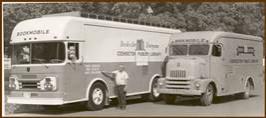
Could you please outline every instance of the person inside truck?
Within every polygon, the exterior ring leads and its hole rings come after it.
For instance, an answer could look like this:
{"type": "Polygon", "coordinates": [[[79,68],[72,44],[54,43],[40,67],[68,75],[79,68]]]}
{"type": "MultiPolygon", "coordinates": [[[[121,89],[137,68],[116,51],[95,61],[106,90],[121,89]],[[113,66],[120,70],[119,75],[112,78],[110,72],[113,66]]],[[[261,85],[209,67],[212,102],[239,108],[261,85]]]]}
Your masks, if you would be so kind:
{"type": "Polygon", "coordinates": [[[75,46],[69,46],[68,49],[68,59],[72,61],[73,62],[75,62],[77,60],[76,53],[75,49],[76,51],[75,46]]]}
{"type": "Polygon", "coordinates": [[[21,57],[20,60],[21,58],[20,63],[29,63],[30,61],[30,51],[28,46],[23,46],[20,54],[21,57]]]}

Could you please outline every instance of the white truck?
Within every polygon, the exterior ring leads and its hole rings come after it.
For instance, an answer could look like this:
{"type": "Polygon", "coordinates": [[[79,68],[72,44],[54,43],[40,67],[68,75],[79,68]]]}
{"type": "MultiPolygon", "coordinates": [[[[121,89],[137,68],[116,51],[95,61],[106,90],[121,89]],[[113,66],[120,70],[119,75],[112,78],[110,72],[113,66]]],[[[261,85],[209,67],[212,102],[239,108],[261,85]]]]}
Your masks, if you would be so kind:
{"type": "Polygon", "coordinates": [[[168,50],[168,57],[166,60],[166,77],[158,79],[158,91],[163,97],[164,101],[168,104],[174,103],[177,96],[192,96],[200,97],[201,105],[209,105],[212,103],[214,96],[222,96],[235,94],[239,95],[243,98],[248,98],[251,91],[263,82],[263,66],[262,62],[263,58],[263,42],[262,38],[254,36],[233,33],[209,31],[204,31],[200,32],[187,32],[175,34],[171,37],[168,50]]]}
{"type": "Polygon", "coordinates": [[[152,100],[160,97],[156,90],[157,80],[161,75],[161,65],[166,55],[165,48],[166,50],[171,34],[180,32],[180,30],[162,27],[158,27],[153,24],[139,25],[145,23],[133,20],[96,16],[101,19],[93,18],[89,15],[85,18],[76,13],[75,17],[58,15],[26,20],[21,22],[14,28],[11,39],[11,43],[13,48],[11,74],[9,81],[9,86],[12,91],[7,99],[7,103],[41,105],[47,106],[54,105],[61,105],[69,103],[87,101],[87,107],[91,110],[97,110],[102,109],[104,105],[108,104],[109,98],[115,98],[114,87],[115,86],[112,80],[104,76],[100,71],[113,71],[117,69],[118,65],[123,64],[126,70],[129,75],[129,79],[127,89],[127,96],[150,94],[152,100]],[[102,18],[111,20],[103,20],[102,18]]]}

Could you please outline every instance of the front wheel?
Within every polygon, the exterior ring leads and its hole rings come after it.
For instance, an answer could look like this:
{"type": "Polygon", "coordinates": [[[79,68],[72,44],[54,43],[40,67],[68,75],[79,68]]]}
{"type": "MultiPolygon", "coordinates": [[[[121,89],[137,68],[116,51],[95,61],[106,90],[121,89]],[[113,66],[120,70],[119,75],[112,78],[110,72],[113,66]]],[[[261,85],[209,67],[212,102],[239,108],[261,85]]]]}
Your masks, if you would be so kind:
{"type": "Polygon", "coordinates": [[[94,110],[99,110],[103,109],[105,100],[106,98],[106,89],[104,85],[100,83],[96,83],[94,84],[93,84],[90,90],[89,97],[89,99],[87,103],[87,109],[89,110],[96,111],[94,110]]]}
{"type": "Polygon", "coordinates": [[[214,92],[214,87],[210,84],[209,84],[206,89],[206,90],[200,98],[200,101],[202,105],[207,106],[211,104],[213,100],[214,92]]]}

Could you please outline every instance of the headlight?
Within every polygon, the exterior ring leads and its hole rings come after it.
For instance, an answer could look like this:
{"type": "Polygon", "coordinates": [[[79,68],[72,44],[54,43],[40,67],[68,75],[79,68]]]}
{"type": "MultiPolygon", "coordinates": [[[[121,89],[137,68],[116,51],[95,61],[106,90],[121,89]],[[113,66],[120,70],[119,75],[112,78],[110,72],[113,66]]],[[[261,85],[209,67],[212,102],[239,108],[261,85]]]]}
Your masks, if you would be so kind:
{"type": "Polygon", "coordinates": [[[165,78],[164,80],[164,78],[160,78],[158,81],[158,85],[160,86],[164,85],[165,78]]]}
{"type": "Polygon", "coordinates": [[[199,89],[201,85],[199,82],[195,82],[194,85],[197,90],[199,90],[199,89]]]}
{"type": "Polygon", "coordinates": [[[39,86],[40,84],[40,89],[43,90],[49,91],[56,90],[57,86],[56,88],[56,77],[45,77],[42,81],[41,79],[39,86]]]}
{"type": "Polygon", "coordinates": [[[11,76],[9,79],[9,88],[12,90],[18,90],[19,88],[19,83],[16,78],[15,76],[11,76]]]}

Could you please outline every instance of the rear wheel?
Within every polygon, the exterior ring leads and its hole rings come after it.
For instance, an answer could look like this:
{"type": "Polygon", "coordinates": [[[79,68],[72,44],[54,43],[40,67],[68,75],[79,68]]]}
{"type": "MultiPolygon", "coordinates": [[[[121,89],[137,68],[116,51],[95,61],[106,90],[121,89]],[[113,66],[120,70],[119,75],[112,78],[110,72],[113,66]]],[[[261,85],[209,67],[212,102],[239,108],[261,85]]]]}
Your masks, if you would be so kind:
{"type": "Polygon", "coordinates": [[[240,94],[240,98],[244,99],[248,99],[250,96],[251,87],[251,83],[252,82],[248,81],[245,86],[245,91],[244,92],[240,94]]]}
{"type": "Polygon", "coordinates": [[[106,98],[106,87],[101,83],[97,83],[93,84],[90,90],[89,97],[88,95],[89,99],[87,103],[87,109],[90,110],[98,110],[103,109],[105,100],[106,98]]]}
{"type": "Polygon", "coordinates": [[[176,95],[172,95],[167,94],[163,95],[161,96],[163,96],[163,100],[164,100],[166,104],[174,104],[176,99],[176,95]]]}
{"type": "Polygon", "coordinates": [[[213,100],[214,94],[214,89],[213,85],[209,84],[206,89],[206,90],[200,98],[200,101],[202,105],[207,106],[211,104],[213,100]]]}
{"type": "Polygon", "coordinates": [[[144,94],[141,96],[144,101],[158,101],[162,99],[162,98],[159,92],[158,91],[158,81],[159,77],[158,77],[154,79],[153,79],[151,87],[151,90],[149,94],[144,94]]]}
{"type": "Polygon", "coordinates": [[[159,92],[158,91],[158,79],[160,78],[155,78],[152,83],[151,89],[150,100],[153,101],[157,101],[161,100],[161,96],[159,92]]]}

